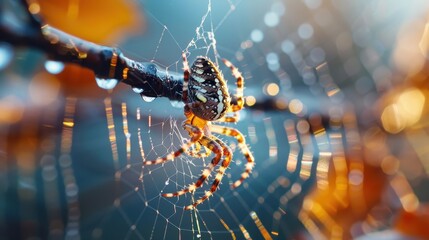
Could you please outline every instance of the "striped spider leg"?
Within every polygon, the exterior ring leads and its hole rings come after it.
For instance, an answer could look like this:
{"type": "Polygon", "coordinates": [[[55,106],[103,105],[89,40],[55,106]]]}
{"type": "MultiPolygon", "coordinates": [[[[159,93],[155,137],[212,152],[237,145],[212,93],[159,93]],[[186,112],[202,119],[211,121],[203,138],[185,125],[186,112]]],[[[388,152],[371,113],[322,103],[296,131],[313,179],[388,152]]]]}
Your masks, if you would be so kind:
{"type": "Polygon", "coordinates": [[[189,148],[187,152],[186,152],[189,156],[197,158],[205,158],[211,155],[211,152],[207,147],[203,146],[198,142],[197,142],[189,148]]]}
{"type": "Polygon", "coordinates": [[[146,165],[154,165],[164,163],[168,161],[173,160],[184,152],[186,152],[194,143],[199,141],[203,136],[203,132],[198,128],[190,124],[184,124],[183,127],[189,132],[191,136],[191,140],[184,144],[183,144],[181,148],[175,151],[168,154],[164,157],[160,157],[154,160],[148,161],[144,161],[143,164],[146,165]]]}
{"type": "MultiPolygon", "coordinates": [[[[232,188],[235,188],[241,185],[244,180],[248,178],[255,164],[253,154],[249,149],[245,141],[243,134],[239,131],[233,128],[215,125],[212,125],[211,130],[212,132],[228,136],[233,137],[237,140],[239,149],[246,159],[247,160],[246,169],[242,174],[240,179],[236,181],[232,184],[232,188]]],[[[223,59],[223,61],[227,67],[229,67],[233,75],[236,80],[236,93],[234,96],[236,100],[235,102],[231,102],[231,106],[226,115],[222,118],[217,120],[217,122],[224,122],[235,123],[239,121],[239,111],[243,108],[244,104],[243,94],[244,92],[244,82],[242,74],[238,70],[229,60],[223,59]]]]}
{"type": "MultiPolygon", "coordinates": [[[[214,180],[211,186],[209,191],[205,191],[205,192],[204,196],[203,196],[192,204],[185,207],[186,210],[190,210],[195,208],[198,205],[202,203],[210,197],[217,190],[219,185],[221,182],[226,170],[228,167],[232,159],[232,155],[231,150],[224,142],[212,134],[211,137],[212,138],[220,145],[223,150],[223,152],[224,158],[218,170],[214,180]]],[[[210,174],[215,165],[213,165],[213,161],[203,172],[199,179],[195,185],[199,182],[201,182],[201,183],[200,187],[202,184],[207,178],[210,174]]]]}
{"type": "Polygon", "coordinates": [[[242,75],[238,70],[230,61],[226,59],[222,59],[225,65],[230,68],[231,71],[233,76],[236,80],[236,94],[233,96],[237,99],[236,100],[235,102],[231,102],[232,112],[237,112],[241,110],[244,106],[244,96],[243,98],[244,92],[244,80],[242,75]]]}
{"type": "Polygon", "coordinates": [[[212,125],[210,130],[214,133],[216,133],[228,136],[233,137],[237,140],[239,149],[246,159],[247,161],[246,167],[244,171],[241,175],[241,178],[233,183],[231,186],[232,188],[236,188],[240,186],[244,180],[248,178],[255,164],[254,158],[252,153],[249,149],[245,141],[245,139],[242,133],[234,128],[216,125],[212,125]]]}
{"type": "Polygon", "coordinates": [[[200,177],[196,182],[181,190],[173,193],[169,193],[163,194],[163,196],[168,197],[173,197],[182,195],[188,192],[192,192],[196,190],[197,188],[201,187],[204,182],[210,174],[213,169],[220,161],[222,157],[224,152],[223,147],[217,141],[210,138],[206,136],[202,136],[202,137],[199,142],[199,143],[208,148],[209,150],[215,154],[208,167],[203,170],[203,172],[200,177]]]}

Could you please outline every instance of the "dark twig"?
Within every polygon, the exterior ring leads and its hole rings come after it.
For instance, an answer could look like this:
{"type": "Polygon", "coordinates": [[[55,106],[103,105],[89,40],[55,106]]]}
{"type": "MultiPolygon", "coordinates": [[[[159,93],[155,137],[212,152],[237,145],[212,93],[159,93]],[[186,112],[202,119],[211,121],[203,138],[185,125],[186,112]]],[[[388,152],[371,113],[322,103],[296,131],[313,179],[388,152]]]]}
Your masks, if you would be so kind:
{"type": "Polygon", "coordinates": [[[16,47],[21,46],[34,48],[38,49],[47,54],[50,59],[67,63],[73,63],[89,69],[94,72],[96,77],[106,79],[115,79],[132,87],[141,89],[141,95],[152,97],[166,97],[171,100],[181,101],[183,78],[183,74],[171,72],[167,72],[155,64],[146,62],[138,62],[124,56],[118,49],[99,45],[73,36],[47,25],[40,27],[40,19],[38,15],[34,15],[29,12],[28,3],[24,0],[20,0],[21,3],[30,16],[30,21],[26,25],[19,28],[0,20],[0,41],[8,42],[16,47]]]}

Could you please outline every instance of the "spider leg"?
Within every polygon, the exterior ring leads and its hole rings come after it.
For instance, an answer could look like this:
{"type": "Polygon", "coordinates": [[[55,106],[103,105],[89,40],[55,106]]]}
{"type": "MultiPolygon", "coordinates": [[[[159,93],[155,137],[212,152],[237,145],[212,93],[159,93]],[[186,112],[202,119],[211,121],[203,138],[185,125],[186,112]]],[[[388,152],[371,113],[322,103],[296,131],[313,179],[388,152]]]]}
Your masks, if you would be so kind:
{"type": "Polygon", "coordinates": [[[224,64],[228,67],[229,67],[232,72],[232,74],[236,80],[236,87],[237,85],[236,94],[233,96],[236,98],[236,102],[232,102],[231,106],[233,112],[236,112],[242,109],[244,105],[244,100],[243,96],[244,90],[244,80],[242,75],[238,70],[231,62],[226,59],[223,59],[224,64]]]}
{"type": "Polygon", "coordinates": [[[218,122],[222,122],[235,123],[239,121],[240,120],[240,116],[238,112],[228,112],[225,116],[215,121],[218,122]]]}
{"type": "Polygon", "coordinates": [[[184,124],[184,129],[188,130],[191,134],[191,138],[189,142],[184,144],[183,144],[181,148],[175,151],[168,154],[164,157],[160,157],[154,160],[150,161],[144,161],[143,164],[146,165],[153,165],[163,163],[167,161],[173,160],[175,158],[188,150],[194,143],[199,141],[203,136],[203,133],[201,129],[190,124],[184,124]]]}
{"type": "Polygon", "coordinates": [[[246,167],[244,171],[241,175],[241,178],[233,183],[231,186],[233,188],[240,186],[245,179],[248,178],[255,164],[253,155],[251,151],[249,149],[245,141],[243,134],[239,131],[233,128],[215,125],[211,125],[211,130],[212,132],[229,136],[236,138],[240,150],[246,159],[247,161],[246,167]]]}
{"type": "Polygon", "coordinates": [[[203,202],[211,196],[213,195],[213,194],[217,189],[231,161],[232,157],[231,149],[223,142],[218,138],[217,137],[212,135],[211,137],[220,145],[223,150],[223,154],[224,158],[221,165],[218,170],[215,179],[212,184],[209,191],[206,191],[204,196],[192,204],[185,207],[186,210],[190,210],[195,208],[195,207],[203,202]]]}
{"type": "Polygon", "coordinates": [[[189,77],[190,75],[188,62],[186,57],[186,53],[184,52],[182,52],[183,65],[184,75],[184,80],[182,92],[182,101],[186,104],[188,101],[188,87],[189,77]]]}
{"type": "Polygon", "coordinates": [[[196,148],[190,148],[186,153],[192,157],[199,158],[203,158],[207,157],[212,153],[211,150],[204,146],[200,146],[202,145],[198,142],[196,142],[194,146],[192,146],[196,148]],[[201,152],[201,148],[203,148],[205,152],[201,152]]]}
{"type": "Polygon", "coordinates": [[[202,137],[199,141],[201,144],[211,150],[215,155],[208,167],[204,169],[201,175],[197,181],[182,190],[172,193],[167,193],[162,195],[162,196],[167,197],[173,197],[182,195],[188,192],[192,192],[196,190],[197,188],[201,187],[204,182],[210,174],[213,169],[219,162],[223,155],[223,153],[221,145],[216,141],[211,139],[211,138],[204,136],[202,136],[202,137]]]}

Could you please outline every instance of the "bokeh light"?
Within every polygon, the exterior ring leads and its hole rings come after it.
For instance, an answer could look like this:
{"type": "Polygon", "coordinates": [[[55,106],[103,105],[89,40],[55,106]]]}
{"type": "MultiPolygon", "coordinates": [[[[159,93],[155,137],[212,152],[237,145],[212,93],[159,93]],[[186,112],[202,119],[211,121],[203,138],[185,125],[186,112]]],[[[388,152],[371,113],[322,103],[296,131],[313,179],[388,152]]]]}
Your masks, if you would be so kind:
{"type": "Polygon", "coordinates": [[[269,27],[274,27],[278,25],[279,23],[279,17],[276,12],[270,12],[266,13],[266,14],[264,18],[264,23],[269,27]]]}
{"type": "Polygon", "coordinates": [[[0,114],[0,126],[3,125],[11,124],[17,122],[22,119],[22,118],[24,111],[24,103],[19,99],[15,96],[11,95],[4,97],[0,99],[0,110],[2,114],[0,114]]]}
{"type": "Polygon", "coordinates": [[[32,103],[41,106],[45,106],[49,105],[53,103],[58,99],[60,92],[60,84],[57,78],[53,76],[46,73],[40,73],[35,75],[31,82],[29,86],[29,95],[32,103]]]}
{"type": "Polygon", "coordinates": [[[313,26],[307,23],[304,23],[299,26],[298,31],[299,36],[303,39],[310,39],[313,35],[314,31],[313,26]]]}
{"type": "Polygon", "coordinates": [[[252,106],[255,105],[256,101],[256,98],[253,96],[247,96],[246,99],[246,103],[248,106],[252,106]]]}
{"type": "Polygon", "coordinates": [[[6,43],[1,43],[0,41],[0,70],[4,69],[10,62],[12,60],[13,54],[13,47],[6,43]]]}
{"type": "Polygon", "coordinates": [[[264,35],[262,31],[258,29],[256,29],[251,32],[251,40],[257,43],[262,41],[264,37],[264,35]]]}
{"type": "Polygon", "coordinates": [[[272,96],[276,96],[279,92],[280,91],[279,86],[275,83],[270,83],[266,85],[266,91],[268,95],[272,96]]]}
{"type": "Polygon", "coordinates": [[[395,102],[385,107],[381,115],[381,119],[383,126],[385,130],[391,133],[397,133],[403,130],[404,128],[413,126],[415,124],[420,120],[425,104],[426,99],[424,94],[418,89],[412,88],[404,91],[400,94],[395,102]]]}
{"type": "Polygon", "coordinates": [[[289,104],[289,108],[291,112],[295,114],[299,114],[303,111],[303,107],[304,107],[301,101],[297,99],[292,99],[289,104]]]}

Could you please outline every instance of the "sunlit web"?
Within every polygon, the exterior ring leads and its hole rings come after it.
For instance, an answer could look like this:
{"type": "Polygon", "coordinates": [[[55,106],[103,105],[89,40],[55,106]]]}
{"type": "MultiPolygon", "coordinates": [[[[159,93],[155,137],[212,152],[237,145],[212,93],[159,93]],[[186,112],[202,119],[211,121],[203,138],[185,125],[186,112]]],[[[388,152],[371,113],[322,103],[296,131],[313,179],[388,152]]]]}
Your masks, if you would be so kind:
{"type": "MultiPolygon", "coordinates": [[[[189,54],[191,62],[197,55],[207,55],[224,69],[219,59],[225,57],[233,61],[245,77],[248,110],[243,113],[242,120],[235,127],[246,134],[246,140],[255,154],[256,166],[250,178],[238,189],[232,190],[228,187],[240,174],[244,167],[243,156],[237,151],[234,139],[224,138],[234,151],[234,158],[217,192],[194,211],[185,211],[184,207],[199,198],[211,183],[213,177],[193,194],[187,194],[177,198],[163,198],[161,193],[177,191],[197,180],[210,158],[194,158],[184,155],[162,165],[143,167],[142,161],[155,159],[177,149],[189,137],[181,128],[184,112],[179,103],[170,103],[164,99],[139,98],[129,90],[126,97],[113,94],[97,106],[105,112],[105,118],[96,123],[105,126],[106,133],[100,136],[100,145],[87,150],[89,157],[97,155],[108,156],[102,161],[86,163],[78,168],[87,170],[93,179],[102,178],[104,182],[78,182],[83,173],[74,171],[71,159],[72,139],[94,138],[92,130],[81,130],[89,119],[79,119],[79,114],[86,111],[82,99],[69,98],[66,102],[61,143],[60,174],[64,180],[68,217],[66,233],[72,236],[80,235],[84,238],[143,239],[196,239],[266,239],[291,237],[305,227],[314,237],[327,229],[334,229],[332,236],[341,236],[341,229],[318,204],[304,197],[312,185],[321,191],[327,190],[330,168],[338,177],[333,191],[339,200],[352,189],[353,199],[349,202],[331,201],[336,205],[353,205],[358,209],[362,208],[363,163],[361,158],[354,158],[350,166],[346,164],[344,147],[352,148],[359,156],[360,135],[354,109],[368,108],[369,100],[364,100],[351,107],[344,104],[346,97],[375,98],[380,87],[369,78],[358,74],[363,68],[372,73],[380,66],[383,74],[390,74],[382,61],[360,63],[350,49],[351,41],[368,50],[361,56],[365,60],[366,54],[381,55],[361,33],[372,29],[359,29],[354,37],[340,31],[331,34],[328,28],[338,16],[327,8],[322,8],[322,1],[310,0],[293,4],[295,11],[305,13],[302,19],[290,25],[285,24],[290,6],[281,1],[272,1],[255,16],[260,25],[254,27],[244,36],[238,32],[225,38],[220,32],[226,29],[230,18],[244,5],[242,1],[223,0],[203,2],[203,8],[198,8],[191,13],[199,16],[199,21],[178,31],[162,21],[162,14],[148,9],[144,11],[153,24],[149,25],[158,33],[150,51],[140,55],[123,45],[124,54],[156,63],[168,70],[181,72],[180,52],[189,54]],[[335,36],[340,59],[329,59],[328,46],[317,41],[316,35],[325,33],[335,36]],[[237,47],[230,47],[219,40],[238,39],[237,47]],[[350,83],[345,78],[353,79],[352,93],[343,91],[350,83]],[[341,70],[333,69],[333,65],[342,66],[341,70]],[[78,202],[78,184],[80,197],[78,202]]],[[[48,153],[41,162],[46,187],[56,188],[48,176],[57,174],[53,157],[48,153]]],[[[394,178],[404,182],[396,193],[417,202],[405,178],[394,178]]],[[[47,204],[60,204],[52,200],[59,197],[56,191],[45,191],[47,204]]],[[[59,220],[59,214],[53,211],[48,213],[50,219],[59,220]]],[[[360,17],[369,17],[369,8],[363,10],[360,17]]],[[[74,147],[82,147],[83,143],[75,140],[74,147]]],[[[231,80],[230,92],[235,90],[231,80]]],[[[225,70],[226,79],[232,79],[225,70]]],[[[189,10],[194,6],[184,6],[189,10]]],[[[76,169],[77,158],[73,163],[76,169]]]]}
{"type": "MultiPolygon", "coordinates": [[[[232,191],[229,186],[241,173],[244,167],[243,156],[236,149],[235,139],[225,139],[234,151],[234,159],[215,195],[193,211],[187,211],[183,208],[200,197],[214,178],[210,176],[206,184],[192,194],[187,194],[177,198],[164,198],[160,194],[179,190],[196,181],[211,158],[193,158],[184,154],[173,161],[159,165],[142,167],[142,161],[153,160],[177,149],[188,137],[181,128],[182,117],[180,108],[175,110],[178,114],[168,116],[160,114],[152,107],[132,107],[125,102],[112,105],[110,100],[105,101],[112,157],[116,167],[115,179],[118,183],[112,209],[93,230],[93,236],[117,236],[121,238],[166,239],[179,236],[184,239],[195,238],[211,239],[226,238],[264,238],[269,239],[278,235],[287,236],[289,227],[297,227],[297,221],[289,220],[297,217],[299,211],[288,209],[288,203],[303,191],[315,168],[318,158],[314,143],[327,153],[331,151],[322,123],[314,123],[312,127],[317,129],[321,137],[313,141],[309,122],[296,115],[304,115],[305,110],[301,101],[293,98],[293,112],[285,117],[285,114],[246,113],[241,122],[235,126],[247,135],[247,140],[251,146],[261,145],[268,146],[255,153],[257,165],[250,179],[246,180],[242,187],[232,191]],[[275,132],[273,125],[281,126],[282,132],[275,132]],[[117,230],[118,221],[122,221],[123,231],[117,230]],[[285,226],[286,219],[292,226],[285,226]],[[248,114],[252,114],[251,120],[248,114]]],[[[180,72],[182,64],[180,59],[168,65],[157,59],[166,48],[177,53],[176,60],[182,51],[190,54],[191,59],[199,55],[207,55],[217,63],[220,57],[233,57],[239,62],[243,61],[246,49],[260,41],[253,31],[240,45],[238,50],[218,50],[219,46],[216,40],[216,32],[241,2],[227,1],[229,7],[224,9],[217,21],[213,20],[213,3],[208,1],[206,8],[201,11],[201,18],[187,44],[181,43],[155,13],[146,11],[160,30],[160,35],[152,56],[149,60],[167,68],[180,72]]],[[[246,78],[246,84],[253,80],[252,76],[255,66],[245,67],[238,65],[246,78]]],[[[329,159],[325,158],[319,169],[321,182],[326,181],[329,159]]],[[[271,88],[267,86],[265,91],[270,95],[279,84],[272,81],[271,88]]],[[[267,54],[267,59],[269,68],[279,63],[269,59],[274,54],[267,54]]],[[[275,15],[279,19],[283,13],[278,11],[275,15]]],[[[271,9],[283,6],[278,2],[271,9]]],[[[278,78],[282,77],[286,73],[278,72],[278,78]]]]}

